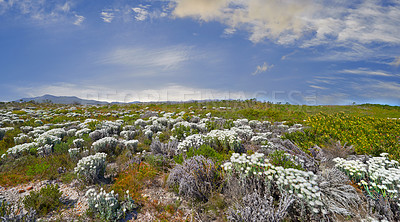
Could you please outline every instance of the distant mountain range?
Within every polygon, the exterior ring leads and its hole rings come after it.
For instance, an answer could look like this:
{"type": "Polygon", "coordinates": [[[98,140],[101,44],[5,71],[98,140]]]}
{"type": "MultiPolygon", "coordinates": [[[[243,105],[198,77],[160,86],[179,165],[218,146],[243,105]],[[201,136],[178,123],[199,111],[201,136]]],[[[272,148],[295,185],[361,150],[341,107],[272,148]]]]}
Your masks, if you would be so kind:
{"type": "Polygon", "coordinates": [[[38,103],[45,103],[47,102],[55,104],[71,104],[90,105],[99,105],[110,104],[110,103],[102,101],[92,100],[87,100],[83,99],[73,96],[55,96],[46,94],[42,96],[30,98],[24,98],[14,101],[17,102],[25,102],[34,101],[38,103]]]}
{"type": "Polygon", "coordinates": [[[219,101],[217,100],[200,100],[178,101],[159,101],[145,102],[135,101],[126,103],[116,102],[111,102],[111,103],[103,101],[91,100],[82,99],[74,96],[55,96],[47,94],[42,96],[29,98],[24,98],[17,100],[13,101],[16,102],[25,102],[34,101],[38,103],[42,103],[65,104],[69,104],[90,105],[96,105],[117,104],[124,104],[145,103],[165,103],[165,102],[174,104],[177,103],[199,102],[204,102],[219,101]]]}

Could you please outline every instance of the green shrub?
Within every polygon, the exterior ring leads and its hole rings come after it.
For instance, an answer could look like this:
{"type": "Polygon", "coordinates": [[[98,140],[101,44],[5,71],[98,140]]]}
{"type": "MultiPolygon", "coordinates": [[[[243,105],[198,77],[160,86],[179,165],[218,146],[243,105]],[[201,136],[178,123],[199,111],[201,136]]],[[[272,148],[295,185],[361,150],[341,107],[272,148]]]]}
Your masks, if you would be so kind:
{"type": "Polygon", "coordinates": [[[268,157],[270,159],[270,163],[276,166],[280,166],[286,169],[289,168],[297,169],[300,170],[304,170],[301,165],[297,164],[293,161],[292,156],[288,155],[285,151],[279,150],[277,150],[272,153],[269,154],[268,157]]]}
{"type": "Polygon", "coordinates": [[[37,164],[30,166],[26,173],[29,176],[39,175],[45,172],[50,166],[49,164],[45,163],[40,163],[42,164],[37,164]]]}
{"type": "Polygon", "coordinates": [[[45,215],[51,211],[59,208],[62,204],[60,198],[62,194],[62,193],[59,189],[59,185],[46,185],[48,186],[42,188],[38,191],[31,191],[29,195],[25,196],[24,200],[23,198],[23,203],[26,210],[35,210],[38,214],[42,216],[45,215]]]}
{"type": "Polygon", "coordinates": [[[200,148],[197,149],[193,148],[189,148],[187,152],[174,156],[175,163],[182,164],[185,156],[188,159],[195,156],[201,155],[212,160],[217,163],[220,163],[227,159],[229,155],[223,154],[218,152],[214,149],[208,145],[201,145],[200,148]]]}

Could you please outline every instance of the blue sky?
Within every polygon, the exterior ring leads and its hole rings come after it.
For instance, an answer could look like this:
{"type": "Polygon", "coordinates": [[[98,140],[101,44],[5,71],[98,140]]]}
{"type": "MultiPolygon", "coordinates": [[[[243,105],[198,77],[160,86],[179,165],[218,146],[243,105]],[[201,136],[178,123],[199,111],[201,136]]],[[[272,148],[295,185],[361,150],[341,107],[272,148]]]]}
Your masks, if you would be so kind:
{"type": "Polygon", "coordinates": [[[314,105],[331,104],[374,103],[400,105],[400,2],[396,0],[379,1],[375,0],[354,1],[332,0],[161,0],[157,1],[119,0],[114,1],[96,0],[0,0],[0,100],[7,101],[47,94],[69,96],[113,102],[220,99],[244,99],[253,98],[285,103],[314,105]]]}

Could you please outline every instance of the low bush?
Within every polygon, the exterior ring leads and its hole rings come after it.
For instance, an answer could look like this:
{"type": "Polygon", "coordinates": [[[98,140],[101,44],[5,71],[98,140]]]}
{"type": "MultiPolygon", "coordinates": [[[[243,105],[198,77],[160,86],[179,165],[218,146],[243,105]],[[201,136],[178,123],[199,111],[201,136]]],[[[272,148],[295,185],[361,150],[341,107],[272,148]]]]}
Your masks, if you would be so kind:
{"type": "Polygon", "coordinates": [[[59,185],[46,185],[48,186],[42,188],[38,191],[31,191],[29,195],[25,196],[23,200],[23,202],[25,209],[29,211],[33,209],[34,210],[41,216],[45,215],[51,211],[54,210],[58,209],[62,204],[60,198],[62,194],[62,193],[59,189],[59,185]]]}
{"type": "Polygon", "coordinates": [[[93,189],[89,189],[85,195],[88,199],[88,213],[98,217],[103,221],[117,221],[120,219],[125,218],[126,214],[127,213],[138,208],[134,201],[130,196],[128,191],[126,191],[125,200],[121,202],[118,199],[118,193],[116,196],[112,190],[109,194],[103,190],[98,193],[93,189]]]}
{"type": "Polygon", "coordinates": [[[207,201],[213,192],[216,191],[221,183],[221,178],[216,166],[213,161],[202,156],[195,156],[191,158],[186,160],[182,165],[178,165],[174,167],[171,171],[169,176],[167,180],[167,185],[174,190],[180,195],[186,198],[191,200],[202,201],[207,201]]]}
{"type": "Polygon", "coordinates": [[[110,154],[114,153],[116,148],[118,144],[118,140],[112,137],[106,137],[101,139],[100,139],[93,143],[92,145],[95,152],[103,152],[109,154],[110,154]]]}
{"type": "Polygon", "coordinates": [[[213,160],[217,164],[222,162],[227,159],[229,155],[225,154],[221,154],[211,147],[207,145],[201,145],[198,149],[194,148],[189,148],[187,152],[186,153],[182,153],[173,157],[176,163],[181,164],[183,163],[184,159],[188,159],[193,157],[196,156],[201,155],[205,157],[213,160]]]}
{"type": "Polygon", "coordinates": [[[275,166],[281,166],[286,169],[288,168],[292,168],[300,170],[304,170],[301,165],[296,163],[294,159],[295,157],[289,154],[284,151],[280,150],[276,150],[268,155],[269,160],[270,158],[270,163],[274,165],[275,166]]]}
{"type": "Polygon", "coordinates": [[[104,177],[104,173],[106,165],[106,158],[107,154],[103,153],[97,153],[94,155],[88,156],[81,159],[78,163],[74,170],[78,177],[82,180],[89,183],[95,183],[97,182],[104,177]]]}
{"type": "Polygon", "coordinates": [[[141,192],[145,186],[145,182],[147,182],[155,177],[157,173],[156,169],[144,162],[138,163],[133,163],[127,170],[119,174],[116,179],[114,184],[110,188],[114,190],[120,195],[124,195],[125,191],[129,190],[132,198],[138,201],[142,200],[141,192]]]}

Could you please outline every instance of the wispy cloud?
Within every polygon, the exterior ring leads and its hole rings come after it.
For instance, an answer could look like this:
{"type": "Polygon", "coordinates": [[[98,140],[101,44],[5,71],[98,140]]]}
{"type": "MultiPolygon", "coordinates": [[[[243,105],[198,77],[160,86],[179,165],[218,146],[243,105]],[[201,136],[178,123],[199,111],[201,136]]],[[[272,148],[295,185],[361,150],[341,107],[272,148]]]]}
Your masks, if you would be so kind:
{"type": "Polygon", "coordinates": [[[102,18],[104,22],[109,23],[111,23],[114,18],[114,14],[113,12],[103,11],[101,13],[101,18],[102,18]]]}
{"type": "Polygon", "coordinates": [[[274,65],[268,65],[267,62],[265,62],[261,65],[257,66],[256,70],[251,74],[253,75],[257,75],[261,73],[265,72],[274,67],[274,65]]]}
{"type": "Polygon", "coordinates": [[[324,90],[328,89],[328,88],[320,86],[314,85],[309,85],[309,87],[316,89],[324,90]]]}
{"type": "Polygon", "coordinates": [[[45,25],[58,23],[62,23],[62,22],[76,25],[80,25],[83,21],[84,17],[77,14],[77,12],[73,10],[74,5],[72,1],[68,0],[61,4],[57,1],[41,0],[37,1],[25,0],[16,0],[6,1],[2,0],[0,3],[0,15],[10,13],[17,19],[24,19],[32,24],[41,25],[45,25]]]}
{"type": "Polygon", "coordinates": [[[76,19],[74,23],[74,25],[76,25],[80,26],[83,22],[85,19],[85,17],[80,15],[75,15],[76,19]]]}
{"type": "Polygon", "coordinates": [[[147,16],[148,18],[149,13],[145,8],[137,7],[131,9],[135,12],[135,19],[138,21],[142,21],[146,20],[147,16]]]}
{"type": "Polygon", "coordinates": [[[357,69],[346,69],[339,72],[340,73],[352,74],[361,75],[379,76],[384,76],[389,77],[400,76],[398,75],[393,74],[380,70],[372,70],[365,68],[359,68],[357,69]]]}
{"type": "Polygon", "coordinates": [[[131,66],[137,68],[160,68],[164,70],[168,70],[177,68],[181,65],[186,61],[190,59],[191,53],[191,47],[183,46],[171,46],[173,47],[161,48],[157,49],[139,48],[119,48],[114,50],[110,52],[105,56],[100,58],[98,62],[104,64],[113,64],[118,65],[131,66]]]}
{"type": "Polygon", "coordinates": [[[392,65],[396,67],[400,66],[400,56],[398,57],[396,57],[393,62],[392,62],[388,64],[392,65]]]}

